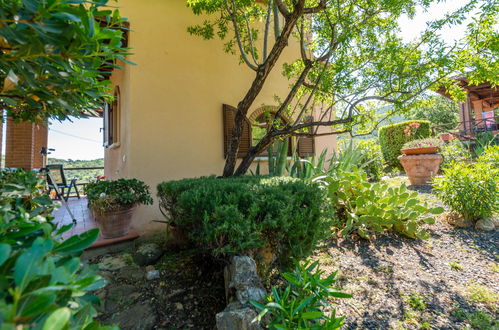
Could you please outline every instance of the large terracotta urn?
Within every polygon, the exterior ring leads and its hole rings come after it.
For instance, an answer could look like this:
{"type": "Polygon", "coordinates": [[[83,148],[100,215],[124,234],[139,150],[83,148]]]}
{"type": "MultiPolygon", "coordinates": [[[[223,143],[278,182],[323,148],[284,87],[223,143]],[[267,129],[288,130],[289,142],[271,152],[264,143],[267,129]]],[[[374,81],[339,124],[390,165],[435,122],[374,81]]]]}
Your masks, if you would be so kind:
{"type": "Polygon", "coordinates": [[[105,239],[121,237],[126,235],[129,233],[131,225],[132,217],[135,207],[112,211],[103,212],[105,213],[94,212],[94,217],[99,228],[102,236],[105,239]]]}
{"type": "Polygon", "coordinates": [[[439,154],[418,154],[416,155],[402,155],[398,157],[410,181],[411,185],[425,185],[430,184],[432,179],[438,172],[440,165],[443,160],[443,156],[439,154]]]}

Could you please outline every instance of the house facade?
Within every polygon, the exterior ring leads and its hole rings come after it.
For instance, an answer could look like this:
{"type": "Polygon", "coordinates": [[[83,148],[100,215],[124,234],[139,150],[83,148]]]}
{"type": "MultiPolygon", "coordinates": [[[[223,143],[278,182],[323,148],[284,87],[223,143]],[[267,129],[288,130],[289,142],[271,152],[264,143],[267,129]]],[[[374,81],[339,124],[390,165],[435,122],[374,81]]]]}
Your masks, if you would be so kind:
{"type": "MultiPolygon", "coordinates": [[[[239,62],[239,57],[224,52],[223,42],[218,40],[207,41],[187,33],[187,27],[205,21],[204,17],[194,15],[184,0],[119,0],[121,15],[129,20],[128,45],[133,53],[127,58],[136,65],[119,63],[124,69],[112,72],[111,79],[116,99],[114,103],[106,106],[104,112],[105,177],[109,179],[134,178],[145,181],[156,195],[156,184],[164,181],[192,177],[221,174],[224,166],[224,133],[226,136],[228,122],[227,109],[238,104],[251,84],[255,73],[239,62]]],[[[299,51],[293,47],[288,47],[264,87],[248,114],[248,121],[256,119],[260,113],[277,105],[275,96],[281,99],[288,93],[290,82],[281,75],[283,61],[295,59],[299,51]]],[[[135,214],[134,225],[141,233],[162,225],[151,221],[163,219],[156,202],[153,206],[141,206],[135,214]]],[[[319,153],[326,148],[331,153],[336,147],[336,140],[334,135],[301,141],[304,154],[319,153]]],[[[251,144],[251,131],[246,137],[251,144]]],[[[261,160],[263,169],[265,160],[263,156],[261,160]]]]}

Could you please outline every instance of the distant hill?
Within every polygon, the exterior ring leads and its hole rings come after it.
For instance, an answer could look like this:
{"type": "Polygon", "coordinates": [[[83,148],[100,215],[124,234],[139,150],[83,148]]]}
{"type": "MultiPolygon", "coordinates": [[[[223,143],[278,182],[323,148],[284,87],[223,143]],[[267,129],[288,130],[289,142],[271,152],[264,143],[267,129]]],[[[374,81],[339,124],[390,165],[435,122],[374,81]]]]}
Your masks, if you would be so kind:
{"type": "Polygon", "coordinates": [[[94,170],[66,170],[71,168],[92,167],[104,167],[104,160],[103,158],[92,160],[76,160],[68,159],[48,158],[48,164],[62,164],[65,170],[65,174],[68,180],[75,178],[77,178],[79,182],[86,182],[95,181],[96,177],[104,175],[104,169],[94,170]]]}

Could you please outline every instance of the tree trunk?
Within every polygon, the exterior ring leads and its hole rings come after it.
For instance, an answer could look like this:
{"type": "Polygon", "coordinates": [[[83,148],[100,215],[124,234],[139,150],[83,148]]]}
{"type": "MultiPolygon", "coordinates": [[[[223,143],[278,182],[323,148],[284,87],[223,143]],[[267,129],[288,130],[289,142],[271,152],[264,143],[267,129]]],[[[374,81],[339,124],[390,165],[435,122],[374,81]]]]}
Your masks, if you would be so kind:
{"type": "Polygon", "coordinates": [[[243,175],[246,173],[256,157],[265,150],[273,143],[275,136],[268,134],[263,137],[263,139],[254,147],[250,148],[239,165],[235,173],[236,176],[243,175]]]}
{"type": "MultiPolygon", "coordinates": [[[[227,156],[223,172],[224,177],[233,176],[243,129],[243,123],[252,104],[261,91],[266,80],[281,55],[283,50],[288,44],[289,38],[302,12],[302,8],[295,8],[293,13],[287,17],[281,35],[274,45],[267,59],[258,69],[254,80],[250,88],[243,99],[238,105],[231,137],[228,147],[227,156]]],[[[244,157],[243,162],[245,162],[248,157],[244,157]]],[[[241,172],[238,170],[237,176],[241,172]]],[[[257,156],[253,155],[252,159],[257,156]]],[[[251,148],[248,153],[250,155],[251,148]]],[[[245,166],[249,169],[249,165],[245,166]]]]}

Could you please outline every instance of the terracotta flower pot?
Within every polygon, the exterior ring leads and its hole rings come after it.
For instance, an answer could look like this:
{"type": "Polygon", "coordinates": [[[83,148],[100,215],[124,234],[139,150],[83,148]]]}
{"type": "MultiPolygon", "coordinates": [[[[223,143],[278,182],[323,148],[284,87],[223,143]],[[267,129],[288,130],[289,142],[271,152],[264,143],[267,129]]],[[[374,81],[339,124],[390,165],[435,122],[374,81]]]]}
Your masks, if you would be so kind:
{"type": "Polygon", "coordinates": [[[448,133],[441,133],[439,136],[440,140],[444,142],[448,142],[454,140],[455,137],[452,134],[448,133]]]}
{"type": "Polygon", "coordinates": [[[434,154],[438,153],[439,149],[438,147],[421,147],[419,148],[414,148],[402,149],[400,150],[403,154],[408,155],[430,154],[434,154]]]}
{"type": "Polygon", "coordinates": [[[440,165],[443,160],[443,156],[439,154],[422,154],[418,155],[402,155],[398,157],[408,177],[411,184],[414,185],[425,185],[431,183],[432,178],[437,175],[440,165]]]}
{"type": "Polygon", "coordinates": [[[131,225],[132,217],[135,207],[125,209],[105,212],[106,213],[93,212],[97,224],[100,229],[101,236],[107,239],[125,236],[129,233],[131,225]]]}

